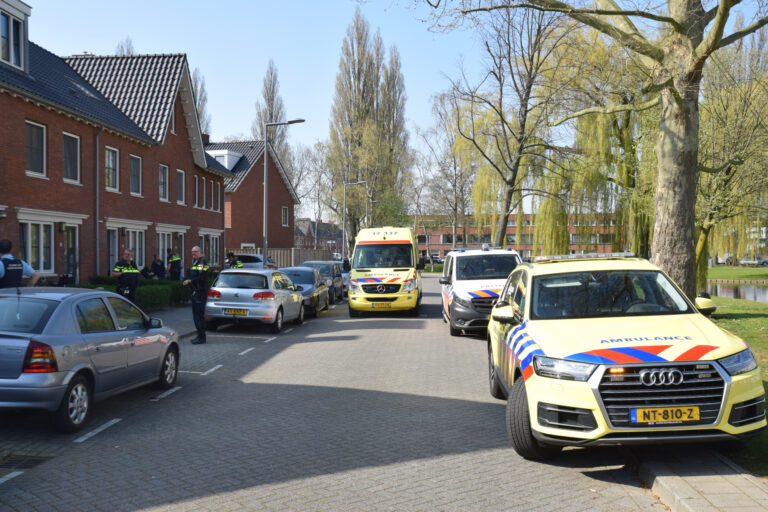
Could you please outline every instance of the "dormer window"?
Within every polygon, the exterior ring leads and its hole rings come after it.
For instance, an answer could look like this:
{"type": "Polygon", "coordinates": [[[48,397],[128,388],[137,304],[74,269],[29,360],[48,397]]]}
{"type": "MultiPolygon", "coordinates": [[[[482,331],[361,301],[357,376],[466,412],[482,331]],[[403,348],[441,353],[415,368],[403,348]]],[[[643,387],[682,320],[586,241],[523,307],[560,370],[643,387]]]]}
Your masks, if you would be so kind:
{"type": "Polygon", "coordinates": [[[0,60],[19,68],[22,68],[23,50],[22,42],[23,38],[23,24],[21,20],[3,11],[0,11],[0,60]]]}

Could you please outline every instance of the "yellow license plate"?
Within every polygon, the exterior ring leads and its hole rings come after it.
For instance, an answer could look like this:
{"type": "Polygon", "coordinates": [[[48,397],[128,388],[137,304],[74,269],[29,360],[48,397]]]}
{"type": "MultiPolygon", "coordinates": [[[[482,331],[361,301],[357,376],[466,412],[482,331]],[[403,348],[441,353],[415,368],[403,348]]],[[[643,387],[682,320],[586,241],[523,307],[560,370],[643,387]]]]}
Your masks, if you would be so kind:
{"type": "Polygon", "coordinates": [[[382,302],[374,302],[376,303],[372,303],[372,307],[375,308],[391,308],[391,304],[390,303],[382,302]]]}
{"type": "Polygon", "coordinates": [[[225,314],[230,315],[247,315],[247,310],[245,309],[225,309],[225,314]]]}
{"type": "Polygon", "coordinates": [[[700,420],[699,410],[699,406],[688,406],[684,407],[648,408],[630,409],[631,423],[640,424],[651,424],[682,423],[700,420]]]}

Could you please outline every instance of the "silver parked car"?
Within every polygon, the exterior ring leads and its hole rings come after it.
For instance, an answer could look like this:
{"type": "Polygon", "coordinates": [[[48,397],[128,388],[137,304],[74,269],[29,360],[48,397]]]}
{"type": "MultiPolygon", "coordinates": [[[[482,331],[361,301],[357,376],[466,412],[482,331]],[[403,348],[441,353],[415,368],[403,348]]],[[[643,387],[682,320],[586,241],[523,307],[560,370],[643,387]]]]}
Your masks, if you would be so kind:
{"type": "Polygon", "coordinates": [[[327,309],[329,304],[329,288],[324,278],[316,268],[308,267],[290,267],[281,269],[291,280],[294,284],[302,287],[302,294],[304,298],[304,307],[306,313],[316,317],[319,311],[327,309]]]}
{"type": "Polygon", "coordinates": [[[209,291],[205,308],[206,328],[213,330],[226,321],[245,322],[258,322],[270,325],[273,332],[280,332],[284,321],[292,320],[299,325],[304,319],[304,310],[301,286],[296,287],[282,271],[240,268],[223,270],[219,275],[209,291]]]}
{"type": "Polygon", "coordinates": [[[172,388],[177,378],[179,358],[178,333],[162,326],[160,319],[151,319],[136,306],[124,298],[111,292],[73,288],[39,288],[0,288],[0,408],[33,408],[51,411],[54,425],[64,432],[75,432],[85,424],[94,401],[153,382],[165,389],[172,388]]]}
{"type": "MultiPolygon", "coordinates": [[[[263,269],[264,267],[263,259],[262,255],[258,254],[236,253],[235,258],[241,262],[243,266],[240,268],[252,268],[263,269]]],[[[278,267],[276,263],[272,260],[271,256],[267,256],[267,269],[277,269],[278,267]]]]}

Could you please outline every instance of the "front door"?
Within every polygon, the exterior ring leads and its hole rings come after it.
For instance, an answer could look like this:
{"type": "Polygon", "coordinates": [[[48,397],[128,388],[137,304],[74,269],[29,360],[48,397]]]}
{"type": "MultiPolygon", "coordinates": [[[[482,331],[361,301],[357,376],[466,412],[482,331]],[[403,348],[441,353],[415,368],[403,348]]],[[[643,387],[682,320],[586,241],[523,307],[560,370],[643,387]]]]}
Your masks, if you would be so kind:
{"type": "Polygon", "coordinates": [[[78,226],[65,226],[65,245],[64,249],[65,259],[65,272],[63,272],[69,276],[69,283],[78,283],[78,266],[79,261],[78,238],[78,226]]]}

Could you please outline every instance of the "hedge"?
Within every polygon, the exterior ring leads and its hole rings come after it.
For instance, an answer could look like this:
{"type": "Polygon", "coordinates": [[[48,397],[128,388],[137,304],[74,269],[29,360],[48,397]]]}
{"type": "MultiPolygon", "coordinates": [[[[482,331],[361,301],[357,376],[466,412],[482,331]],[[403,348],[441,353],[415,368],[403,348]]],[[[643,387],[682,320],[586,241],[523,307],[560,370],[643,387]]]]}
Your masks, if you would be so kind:
{"type": "MultiPolygon", "coordinates": [[[[159,309],[170,306],[182,306],[188,304],[191,299],[191,288],[183,285],[181,281],[140,279],[135,295],[135,301],[138,306],[145,310],[159,309]]],[[[117,279],[109,276],[91,276],[88,284],[79,285],[79,287],[93,289],[102,289],[115,292],[117,285],[117,279]]],[[[209,287],[215,279],[217,275],[213,274],[209,279],[209,287]]]]}

